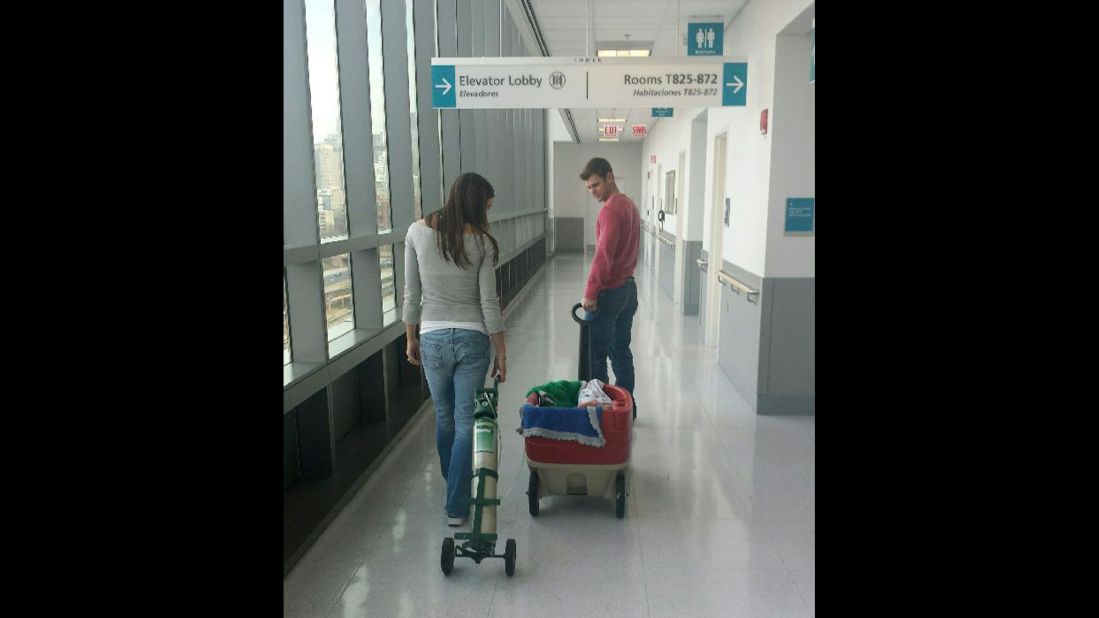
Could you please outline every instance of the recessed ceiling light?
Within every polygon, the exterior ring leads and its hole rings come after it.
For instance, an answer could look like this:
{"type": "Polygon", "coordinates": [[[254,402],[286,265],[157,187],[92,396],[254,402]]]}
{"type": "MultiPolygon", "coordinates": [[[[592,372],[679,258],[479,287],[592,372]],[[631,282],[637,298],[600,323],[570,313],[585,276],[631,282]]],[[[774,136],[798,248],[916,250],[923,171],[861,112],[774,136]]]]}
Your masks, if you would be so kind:
{"type": "Polygon", "coordinates": [[[650,55],[650,50],[646,49],[599,49],[596,54],[600,57],[646,57],[650,55]]]}

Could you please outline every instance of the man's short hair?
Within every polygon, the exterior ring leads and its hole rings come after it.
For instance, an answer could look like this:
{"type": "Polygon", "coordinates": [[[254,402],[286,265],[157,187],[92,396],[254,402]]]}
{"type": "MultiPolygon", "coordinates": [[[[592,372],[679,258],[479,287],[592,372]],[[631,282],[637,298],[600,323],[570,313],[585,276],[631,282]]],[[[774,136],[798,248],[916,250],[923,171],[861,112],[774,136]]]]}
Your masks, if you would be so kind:
{"type": "Polygon", "coordinates": [[[606,179],[609,173],[613,172],[610,163],[604,158],[597,157],[591,159],[586,165],[580,175],[580,178],[585,181],[592,175],[596,175],[606,179]]]}

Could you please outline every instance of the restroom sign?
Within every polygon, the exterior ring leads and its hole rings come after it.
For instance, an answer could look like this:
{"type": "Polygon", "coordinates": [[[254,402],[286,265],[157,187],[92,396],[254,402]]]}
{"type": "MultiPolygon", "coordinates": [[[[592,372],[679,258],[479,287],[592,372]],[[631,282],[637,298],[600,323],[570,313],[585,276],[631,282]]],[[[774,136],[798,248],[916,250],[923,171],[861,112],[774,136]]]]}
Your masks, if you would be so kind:
{"type": "Polygon", "coordinates": [[[632,132],[633,136],[638,137],[644,137],[647,133],[647,129],[646,125],[642,124],[636,124],[632,126],[632,132]]]}
{"type": "Polygon", "coordinates": [[[710,23],[689,23],[687,35],[687,56],[723,56],[723,40],[724,24],[720,22],[712,22],[710,23]]]}

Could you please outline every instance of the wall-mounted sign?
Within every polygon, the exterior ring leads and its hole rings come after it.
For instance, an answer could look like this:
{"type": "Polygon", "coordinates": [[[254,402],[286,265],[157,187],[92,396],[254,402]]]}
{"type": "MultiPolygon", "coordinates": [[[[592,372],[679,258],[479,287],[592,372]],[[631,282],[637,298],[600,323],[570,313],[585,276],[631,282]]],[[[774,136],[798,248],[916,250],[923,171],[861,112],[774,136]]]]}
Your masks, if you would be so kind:
{"type": "Polygon", "coordinates": [[[687,56],[721,56],[723,52],[723,40],[724,24],[720,22],[709,22],[705,23],[689,23],[687,34],[687,56]]]}
{"type": "Polygon", "coordinates": [[[724,200],[724,226],[729,228],[730,220],[730,198],[726,197],[724,200]]]}
{"type": "Polygon", "coordinates": [[[815,198],[787,198],[785,224],[785,233],[790,234],[808,234],[810,235],[814,233],[814,216],[815,198]]]}
{"type": "Polygon", "coordinates": [[[633,124],[632,127],[632,132],[633,136],[638,137],[644,137],[647,133],[647,126],[643,124],[633,124]]]}
{"type": "Polygon", "coordinates": [[[651,164],[655,164],[657,158],[655,154],[651,155],[650,156],[650,162],[651,164]]]}
{"type": "Polygon", "coordinates": [[[651,115],[654,117],[673,117],[673,108],[652,108],[651,115]]]}
{"type": "Polygon", "coordinates": [[[475,58],[432,58],[432,108],[488,109],[713,107],[746,105],[748,73],[746,59],[719,56],[694,58],[562,58],[525,57],[475,58]]]}

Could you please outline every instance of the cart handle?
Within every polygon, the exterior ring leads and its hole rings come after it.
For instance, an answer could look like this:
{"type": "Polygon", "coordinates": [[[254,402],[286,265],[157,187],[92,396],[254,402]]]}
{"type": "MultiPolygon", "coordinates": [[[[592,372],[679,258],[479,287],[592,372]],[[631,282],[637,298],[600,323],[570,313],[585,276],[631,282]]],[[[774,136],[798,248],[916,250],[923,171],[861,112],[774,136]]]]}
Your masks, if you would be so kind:
{"type": "Polygon", "coordinates": [[[582,303],[578,303],[573,306],[571,313],[572,317],[578,324],[583,325],[589,321],[579,317],[576,314],[577,309],[579,309],[583,307],[582,303]]]}

